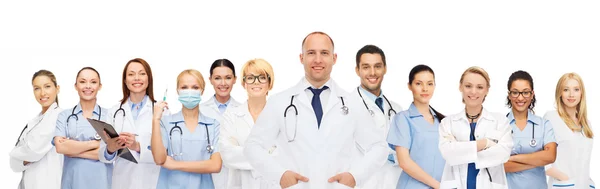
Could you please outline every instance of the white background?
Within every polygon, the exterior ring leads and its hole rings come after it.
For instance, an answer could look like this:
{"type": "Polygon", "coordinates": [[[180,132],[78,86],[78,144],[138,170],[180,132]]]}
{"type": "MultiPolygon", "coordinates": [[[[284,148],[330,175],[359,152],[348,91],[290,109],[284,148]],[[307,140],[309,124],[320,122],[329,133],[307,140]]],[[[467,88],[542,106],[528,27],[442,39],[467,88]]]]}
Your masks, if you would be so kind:
{"type": "MultiPolygon", "coordinates": [[[[407,108],[413,98],[406,86],[409,70],[419,63],[430,65],[436,72],[437,86],[432,102],[433,107],[446,114],[459,112],[463,107],[458,87],[460,75],[469,66],[478,65],[488,71],[491,77],[491,90],[484,105],[488,110],[505,112],[506,83],[510,74],[520,68],[533,74],[538,102],[536,108],[538,116],[554,108],[554,91],[557,80],[565,72],[577,72],[582,76],[587,88],[589,117],[594,124],[599,113],[599,87],[596,83],[600,78],[591,65],[600,63],[600,1],[572,1],[566,2],[534,1],[400,2],[394,5],[387,2],[353,3],[345,2],[284,2],[222,3],[217,4],[169,2],[162,3],[120,2],[116,4],[72,2],[38,2],[18,3],[2,1],[0,5],[0,57],[3,107],[0,111],[3,133],[0,149],[0,173],[8,188],[16,187],[21,173],[12,173],[9,167],[9,152],[26,122],[38,113],[40,109],[33,96],[31,84],[32,73],[40,69],[48,69],[55,73],[62,88],[59,95],[61,108],[70,109],[79,101],[73,86],[77,71],[84,66],[93,66],[100,72],[103,86],[98,96],[98,103],[108,109],[121,99],[121,74],[124,64],[132,58],[140,57],[148,61],[153,68],[155,80],[155,94],[160,100],[167,84],[169,88],[168,100],[172,107],[180,107],[176,99],[175,85],[176,75],[185,68],[198,69],[208,79],[210,65],[215,59],[227,58],[234,62],[238,75],[244,62],[253,58],[264,58],[274,66],[276,80],[273,92],[278,92],[297,83],[304,74],[298,56],[301,51],[301,42],[305,35],[316,30],[327,32],[334,40],[338,57],[332,76],[341,86],[350,90],[360,83],[354,71],[356,51],[366,44],[376,44],[387,54],[388,71],[383,84],[383,90],[387,97],[407,108]]],[[[592,159],[592,178],[600,182],[598,138],[592,159]]],[[[238,79],[232,94],[239,102],[247,99],[238,79]]],[[[212,86],[207,85],[203,102],[213,94],[212,86]]],[[[600,129],[595,128],[596,136],[600,136],[600,129]]]]}

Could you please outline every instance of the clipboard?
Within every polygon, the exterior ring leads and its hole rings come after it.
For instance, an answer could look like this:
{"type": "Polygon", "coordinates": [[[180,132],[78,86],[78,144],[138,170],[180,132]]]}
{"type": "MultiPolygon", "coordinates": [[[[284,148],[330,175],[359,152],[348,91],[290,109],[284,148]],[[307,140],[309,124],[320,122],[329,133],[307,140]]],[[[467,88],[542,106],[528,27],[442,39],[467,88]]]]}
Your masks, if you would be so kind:
{"type": "MultiPolygon", "coordinates": [[[[95,130],[102,140],[106,142],[107,140],[106,135],[102,134],[104,130],[107,133],[110,138],[114,138],[119,137],[119,135],[115,130],[113,126],[105,122],[93,119],[87,118],[87,119],[95,130]]],[[[138,163],[137,161],[131,152],[128,148],[122,148],[124,149],[120,149],[116,152],[118,157],[120,157],[137,164],[138,163]]]]}

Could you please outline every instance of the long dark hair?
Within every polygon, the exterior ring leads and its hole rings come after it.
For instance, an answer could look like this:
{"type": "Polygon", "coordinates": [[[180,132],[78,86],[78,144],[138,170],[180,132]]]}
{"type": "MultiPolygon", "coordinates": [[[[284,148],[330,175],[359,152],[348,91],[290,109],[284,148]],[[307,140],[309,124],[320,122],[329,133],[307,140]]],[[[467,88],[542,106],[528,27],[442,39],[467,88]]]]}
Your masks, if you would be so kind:
{"type": "Polygon", "coordinates": [[[146,94],[152,102],[156,102],[154,98],[153,87],[153,76],[152,71],[149,64],[144,60],[140,58],[134,58],[136,59],[129,60],[125,66],[123,70],[122,77],[122,87],[123,97],[121,100],[121,104],[123,104],[126,102],[130,95],[130,91],[125,83],[127,69],[130,64],[133,63],[140,63],[144,68],[148,77],[148,85],[146,90],[146,94]]]}
{"type": "MultiPolygon", "coordinates": [[[[415,75],[422,72],[430,72],[434,77],[435,80],[435,73],[429,66],[421,64],[412,68],[409,74],[409,83],[407,83],[411,85],[415,78],[415,75]]],[[[445,117],[445,116],[436,110],[430,105],[429,107],[432,109],[435,114],[434,116],[436,116],[440,121],[444,119],[445,117]]]]}

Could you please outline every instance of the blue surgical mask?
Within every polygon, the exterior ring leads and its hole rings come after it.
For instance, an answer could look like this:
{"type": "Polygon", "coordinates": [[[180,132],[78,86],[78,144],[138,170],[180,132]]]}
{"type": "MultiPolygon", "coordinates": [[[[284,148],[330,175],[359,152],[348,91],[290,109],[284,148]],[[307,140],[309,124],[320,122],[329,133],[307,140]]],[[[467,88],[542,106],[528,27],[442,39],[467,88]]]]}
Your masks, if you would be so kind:
{"type": "Polygon", "coordinates": [[[182,104],[184,106],[188,109],[192,109],[196,107],[200,103],[201,99],[201,95],[199,90],[189,89],[182,89],[184,90],[179,90],[179,95],[178,99],[182,104]]]}

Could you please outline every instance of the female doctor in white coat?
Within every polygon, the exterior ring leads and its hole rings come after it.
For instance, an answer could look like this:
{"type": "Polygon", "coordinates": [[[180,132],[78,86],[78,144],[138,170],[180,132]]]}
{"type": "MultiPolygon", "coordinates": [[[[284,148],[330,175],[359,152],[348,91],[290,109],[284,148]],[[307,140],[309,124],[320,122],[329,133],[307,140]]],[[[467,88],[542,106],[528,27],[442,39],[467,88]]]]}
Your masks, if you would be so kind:
{"type": "Polygon", "coordinates": [[[115,129],[119,134],[121,139],[109,140],[106,145],[102,145],[99,155],[99,159],[106,163],[111,163],[115,161],[112,178],[112,188],[143,189],[152,189],[156,188],[160,167],[155,164],[149,147],[151,135],[154,98],[153,91],[153,78],[152,71],[149,64],[144,60],[140,58],[136,58],[129,61],[125,66],[122,76],[122,83],[123,97],[120,102],[110,109],[107,119],[107,123],[112,124],[115,129]],[[137,164],[125,159],[118,157],[116,151],[124,147],[128,148],[138,163],[137,164]]]}
{"type": "Polygon", "coordinates": [[[62,110],[58,105],[58,95],[60,87],[57,84],[56,78],[52,72],[45,70],[40,70],[33,75],[32,81],[34,97],[41,106],[42,112],[29,122],[22,131],[15,146],[10,153],[10,166],[14,172],[24,172],[19,187],[21,189],[59,189],[61,186],[61,180],[63,160],[63,155],[57,153],[54,147],[50,142],[54,136],[55,126],[58,115],[62,110]]]}
{"type": "Polygon", "coordinates": [[[489,112],[484,109],[482,105],[489,91],[490,85],[490,80],[488,74],[482,69],[478,67],[470,67],[462,74],[459,88],[462,94],[463,103],[465,104],[465,110],[457,114],[448,116],[440,122],[439,135],[439,149],[446,162],[442,176],[440,188],[474,189],[479,188],[493,189],[498,188],[508,188],[506,174],[504,170],[503,164],[508,161],[513,145],[510,127],[505,116],[489,112]]]}
{"type": "MultiPolygon", "coordinates": [[[[213,62],[211,66],[209,80],[215,92],[213,97],[200,105],[200,111],[207,116],[215,119],[221,123],[223,119],[223,113],[229,108],[235,107],[241,105],[231,95],[232,88],[236,81],[236,77],[234,64],[227,59],[218,59],[213,62]]],[[[213,178],[216,189],[226,189],[225,187],[227,183],[228,169],[223,165],[220,173],[213,174],[213,178]]]]}
{"type": "MultiPolygon", "coordinates": [[[[239,106],[230,108],[223,115],[224,119],[222,124],[219,143],[224,164],[229,170],[227,189],[256,189],[277,188],[277,184],[273,182],[269,182],[262,178],[252,167],[248,162],[243,152],[246,140],[257,118],[264,108],[267,101],[267,93],[272,89],[274,82],[274,74],[271,65],[266,61],[262,59],[255,59],[247,62],[242,68],[242,85],[247,92],[248,96],[248,101],[239,106]]],[[[274,145],[272,153],[276,147],[274,145]]]]}
{"type": "Polygon", "coordinates": [[[557,143],[558,143],[557,150],[556,161],[552,164],[546,166],[546,174],[550,177],[548,181],[548,188],[562,188],[566,189],[575,188],[580,189],[596,187],[590,176],[590,161],[593,143],[593,132],[587,116],[587,109],[585,88],[581,77],[575,73],[567,73],[560,78],[556,86],[555,96],[556,110],[547,112],[543,117],[552,123],[557,143]]]}

